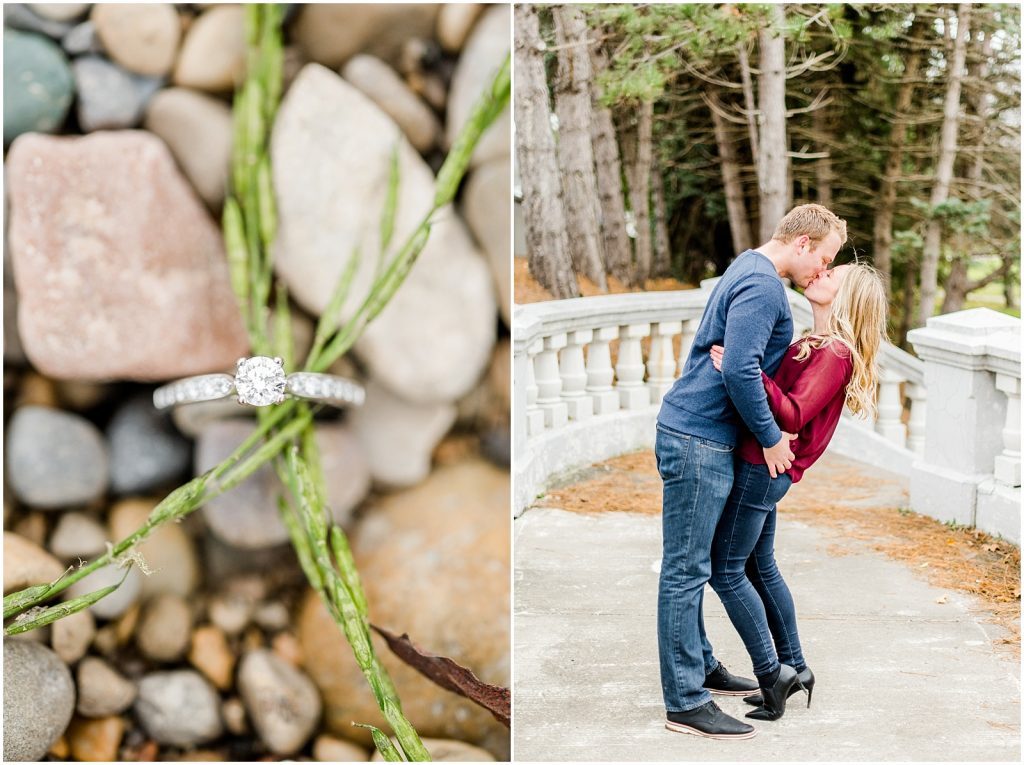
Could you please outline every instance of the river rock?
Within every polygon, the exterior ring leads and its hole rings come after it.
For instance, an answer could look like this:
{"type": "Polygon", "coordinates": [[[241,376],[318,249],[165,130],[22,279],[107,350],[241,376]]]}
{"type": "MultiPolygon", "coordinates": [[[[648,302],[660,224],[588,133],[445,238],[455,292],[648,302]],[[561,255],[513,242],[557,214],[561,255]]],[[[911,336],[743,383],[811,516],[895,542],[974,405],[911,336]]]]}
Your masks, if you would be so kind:
{"type": "Polygon", "coordinates": [[[86,653],[96,634],[95,619],[91,611],[86,609],[62,618],[51,624],[51,645],[53,649],[65,664],[71,665],[80,660],[86,653]]]}
{"type": "Polygon", "coordinates": [[[433,4],[403,4],[399,3],[375,4],[326,4],[310,3],[303,7],[292,28],[293,37],[308,59],[335,69],[357,53],[367,53],[391,62],[397,61],[403,45],[411,37],[431,37],[439,7],[433,4]]]}
{"type": "Polygon", "coordinates": [[[187,32],[174,71],[173,80],[176,85],[212,92],[230,91],[244,78],[246,53],[244,8],[239,5],[225,5],[211,7],[194,20],[187,32]]]}
{"type": "Polygon", "coordinates": [[[55,20],[38,13],[27,4],[17,3],[4,3],[4,24],[5,28],[21,30],[27,32],[36,33],[59,40],[73,25],[67,21],[55,20]]]}
{"type": "Polygon", "coordinates": [[[313,759],[320,762],[357,762],[368,761],[369,756],[366,750],[348,741],[324,734],[317,737],[313,747],[313,759]]]}
{"type": "Polygon", "coordinates": [[[81,762],[110,762],[117,761],[119,747],[126,728],[126,721],[117,715],[95,719],[75,718],[67,730],[67,739],[72,759],[81,762]]]}
{"type": "Polygon", "coordinates": [[[96,618],[103,619],[113,619],[122,615],[139,599],[142,574],[135,565],[125,574],[125,570],[113,564],[100,568],[69,586],[64,592],[64,599],[69,600],[121,582],[118,588],[89,607],[96,618]]]}
{"type": "Polygon", "coordinates": [[[315,686],[308,677],[269,650],[259,649],[246,653],[239,667],[238,686],[240,695],[255,729],[261,740],[270,750],[279,755],[292,755],[302,748],[314,731],[321,713],[321,701],[315,686]]]}
{"type": "Polygon", "coordinates": [[[95,718],[118,714],[131,706],[137,696],[137,690],[134,684],[122,675],[103,659],[90,656],[85,658],[79,663],[76,673],[78,695],[77,710],[80,715],[95,718]]]}
{"type": "Polygon", "coordinates": [[[39,546],[12,531],[5,530],[3,536],[3,577],[4,595],[33,585],[49,583],[60,577],[64,570],[61,562],[39,546]]]}
{"type": "MultiPolygon", "coordinates": [[[[181,525],[174,523],[168,523],[160,526],[136,548],[145,561],[150,573],[142,578],[141,593],[145,599],[164,593],[187,597],[195,590],[200,575],[198,558],[193,541],[181,525]]],[[[110,535],[113,540],[121,540],[142,526],[156,504],[156,500],[126,499],[114,504],[108,520],[110,535]]]]}
{"type": "Polygon", "coordinates": [[[179,165],[197,192],[212,210],[218,210],[224,202],[231,156],[232,138],[232,120],[230,107],[223,101],[201,93],[184,88],[168,88],[159,92],[150,102],[144,125],[147,130],[156,134],[166,142],[179,165]]]}
{"type": "Polygon", "coordinates": [[[508,155],[489,160],[472,171],[464,189],[462,197],[462,211],[471,231],[487,255],[500,305],[502,318],[507,326],[511,327],[511,300],[512,292],[510,255],[512,231],[511,220],[511,165],[508,155]]]}
{"type": "Polygon", "coordinates": [[[220,690],[225,690],[231,687],[235,662],[235,655],[232,651],[222,630],[214,625],[204,625],[197,628],[192,635],[189,662],[198,669],[220,690]]]}
{"type": "Polygon", "coordinates": [[[169,73],[174,62],[181,34],[181,23],[173,4],[158,3],[140,4],[120,4],[100,3],[93,7],[91,18],[104,47],[114,61],[130,71],[147,76],[163,76],[169,73]]]}
{"type": "Polygon", "coordinates": [[[432,451],[455,422],[456,408],[450,404],[415,404],[407,402],[391,393],[381,385],[371,382],[366,387],[367,394],[365,403],[351,412],[349,418],[354,433],[362,446],[374,481],[384,487],[395,488],[411,486],[424,479],[430,471],[432,451]]]}
{"type": "Polygon", "coordinates": [[[4,719],[3,726],[3,753],[5,761],[38,761],[64,732],[71,718],[75,704],[75,687],[69,670],[53,651],[42,645],[29,641],[5,639],[3,667],[4,719]]]}
{"type": "MultiPolygon", "coordinates": [[[[466,762],[486,762],[495,760],[494,756],[488,751],[461,741],[448,739],[422,738],[422,743],[430,755],[432,761],[439,762],[461,761],[466,762]]],[[[375,751],[369,760],[378,762],[385,760],[379,751],[375,751]]],[[[397,746],[397,740],[392,736],[392,740],[397,746]]]]}
{"type": "Polygon", "coordinates": [[[171,426],[169,414],[157,411],[153,406],[151,395],[133,397],[115,413],[108,426],[107,435],[110,444],[111,466],[111,489],[119,494],[144,492],[174,481],[187,472],[191,459],[190,444],[171,426]]]}
{"type": "MultiPolygon", "coordinates": [[[[450,146],[468,119],[478,98],[490,84],[495,74],[510,51],[511,4],[493,4],[488,7],[472,31],[453,74],[450,87],[447,112],[446,137],[450,146]]],[[[506,107],[480,140],[472,159],[473,166],[492,160],[508,157],[511,138],[511,111],[506,107]]],[[[506,211],[501,220],[506,220],[509,215],[506,211]]]]}
{"type": "Polygon", "coordinates": [[[48,547],[53,554],[64,560],[73,562],[77,559],[88,560],[104,552],[106,548],[107,534],[103,525],[93,518],[83,513],[70,512],[62,514],[50,538],[48,547]]]}
{"type": "Polygon", "coordinates": [[[4,146],[8,145],[21,134],[31,132],[55,132],[63,125],[73,98],[74,82],[66,57],[58,46],[46,38],[5,28],[3,33],[4,81],[4,146]]]}
{"type": "MultiPolygon", "coordinates": [[[[352,545],[370,606],[370,621],[398,634],[407,633],[420,648],[446,656],[467,667],[485,682],[508,687],[510,680],[509,633],[509,475],[477,458],[435,470],[424,483],[413,489],[387,496],[368,512],[353,534],[352,545]]],[[[316,595],[310,592],[303,603],[298,621],[298,634],[304,651],[307,670],[319,687],[324,700],[326,731],[367,742],[369,738],[349,726],[352,719],[382,726],[383,719],[344,638],[316,595]]],[[[395,681],[406,715],[422,735],[463,740],[486,748],[500,760],[509,757],[509,732],[485,710],[432,684],[391,654],[384,641],[373,636],[380,657],[395,681]]]]}
{"type": "Polygon", "coordinates": [[[7,441],[7,477],[11,488],[21,502],[40,509],[52,509],[87,503],[101,496],[108,485],[109,463],[106,445],[97,429],[87,420],[75,414],[40,406],[23,406],[16,410],[8,426],[7,441]]]}
{"type": "Polygon", "coordinates": [[[441,6],[437,24],[437,38],[444,50],[450,53],[455,53],[461,50],[470,32],[484,7],[481,3],[446,3],[441,6]]]}
{"type": "MultiPolygon", "coordinates": [[[[410,236],[433,202],[433,178],[429,168],[383,112],[347,82],[317,64],[310,64],[302,71],[285,98],[273,131],[272,154],[281,225],[275,248],[276,268],[298,303],[317,316],[324,310],[348,258],[358,246],[364,254],[342,317],[349,319],[369,291],[376,269],[376,255],[380,246],[380,222],[393,148],[398,141],[401,179],[394,231],[395,249],[410,236]]],[[[489,273],[458,217],[442,211],[437,214],[430,238],[401,288],[363,334],[355,347],[373,378],[407,400],[420,403],[452,401],[470,388],[482,371],[495,338],[495,300],[489,273]]]]}
{"type": "MultiPolygon", "coordinates": [[[[269,547],[286,542],[289,537],[279,515],[277,497],[284,490],[272,466],[268,463],[230,492],[214,498],[202,508],[208,527],[222,540],[233,546],[252,549],[269,547]]],[[[355,436],[347,426],[333,423],[321,423],[316,429],[323,471],[326,481],[326,498],[336,523],[346,525],[355,507],[365,497],[370,485],[369,469],[355,436]]],[[[209,470],[231,454],[252,433],[253,425],[250,421],[228,420],[209,424],[202,432],[196,445],[195,466],[196,475],[209,470]]]]}
{"type": "Polygon", "coordinates": [[[135,127],[141,120],[146,104],[161,85],[161,79],[135,75],[97,55],[88,55],[76,58],[72,65],[77,89],[77,112],[79,125],[84,132],[107,129],[117,129],[135,127]]]}
{"type": "Polygon", "coordinates": [[[142,654],[148,658],[160,662],[169,662],[174,661],[183,655],[189,643],[192,620],[190,608],[185,600],[177,595],[165,594],[155,598],[147,603],[142,615],[136,637],[137,644],[142,654]]]}
{"type": "Polygon", "coordinates": [[[18,291],[20,328],[27,356],[39,370],[54,378],[161,380],[229,368],[247,349],[247,340],[232,291],[219,230],[179,172],[161,139],[142,131],[103,131],[84,137],[54,138],[30,134],[19,139],[8,153],[7,179],[11,189],[10,242],[18,291]]]}
{"type": "Polygon", "coordinates": [[[61,44],[67,54],[74,56],[92,53],[96,54],[105,52],[96,31],[95,24],[91,21],[85,21],[73,27],[61,38],[61,44]]]}
{"type": "Polygon", "coordinates": [[[87,3],[70,4],[56,3],[32,3],[27,5],[39,16],[56,21],[73,21],[85,15],[89,9],[91,4],[87,3]]]}
{"type": "Polygon", "coordinates": [[[434,113],[405,83],[392,68],[378,58],[369,55],[360,54],[351,58],[342,70],[343,77],[368,97],[396,122],[410,142],[419,152],[425,153],[436,143],[441,131],[441,125],[434,113]]]}
{"type": "Polygon", "coordinates": [[[220,702],[215,690],[203,677],[193,670],[177,670],[147,674],[139,684],[139,693],[133,708],[149,735],[159,743],[184,747],[190,747],[218,738],[223,730],[219,712],[220,702]]]}

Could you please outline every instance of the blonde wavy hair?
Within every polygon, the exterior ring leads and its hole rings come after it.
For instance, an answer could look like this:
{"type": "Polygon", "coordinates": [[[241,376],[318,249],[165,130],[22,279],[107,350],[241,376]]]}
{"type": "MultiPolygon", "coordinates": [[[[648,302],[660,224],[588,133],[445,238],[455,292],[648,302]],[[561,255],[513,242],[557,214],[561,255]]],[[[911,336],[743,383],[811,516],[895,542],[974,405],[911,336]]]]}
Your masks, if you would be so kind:
{"type": "Polygon", "coordinates": [[[857,263],[850,266],[832,304],[825,332],[818,335],[810,335],[803,340],[795,360],[803,361],[810,357],[812,348],[819,349],[839,342],[849,350],[853,368],[851,379],[846,389],[846,404],[852,413],[863,418],[873,418],[877,415],[878,352],[886,335],[888,304],[881,274],[869,265],[857,263]]]}

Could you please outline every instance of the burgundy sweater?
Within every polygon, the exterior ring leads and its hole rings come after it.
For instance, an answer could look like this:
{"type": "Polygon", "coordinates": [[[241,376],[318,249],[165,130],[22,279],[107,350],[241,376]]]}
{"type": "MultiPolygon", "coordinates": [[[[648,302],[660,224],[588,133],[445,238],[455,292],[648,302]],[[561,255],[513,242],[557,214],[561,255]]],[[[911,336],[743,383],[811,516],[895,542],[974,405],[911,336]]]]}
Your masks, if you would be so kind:
{"type": "MultiPolygon", "coordinates": [[[[795,484],[803,474],[823,453],[836,430],[845,401],[846,389],[852,375],[852,362],[847,348],[837,341],[821,349],[812,348],[810,357],[801,362],[795,361],[802,339],[789,347],[773,379],[762,372],[762,379],[767,393],[768,405],[782,431],[799,436],[789,443],[795,456],[788,473],[795,484]]],[[[747,462],[754,464],[766,464],[761,445],[751,433],[745,431],[739,440],[738,455],[747,462]]]]}

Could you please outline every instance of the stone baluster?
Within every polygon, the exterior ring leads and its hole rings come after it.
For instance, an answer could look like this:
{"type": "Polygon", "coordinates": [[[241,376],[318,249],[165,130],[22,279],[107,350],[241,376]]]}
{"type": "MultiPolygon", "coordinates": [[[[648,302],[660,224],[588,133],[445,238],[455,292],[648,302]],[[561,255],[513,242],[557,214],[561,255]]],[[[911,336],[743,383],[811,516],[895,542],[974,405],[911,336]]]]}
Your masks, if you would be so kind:
{"type": "Polygon", "coordinates": [[[590,418],[593,414],[593,400],[586,394],[587,374],[585,367],[583,347],[592,341],[593,329],[568,331],[566,347],[560,353],[559,364],[562,383],[562,398],[566,406],[569,419],[579,422],[590,418]]]}
{"type": "Polygon", "coordinates": [[[536,381],[535,368],[537,354],[543,349],[543,340],[539,339],[529,347],[527,352],[526,379],[527,434],[532,436],[542,432],[544,428],[544,412],[538,405],[538,386],[536,381]]]}
{"type": "Polygon", "coordinates": [[[996,456],[994,462],[994,475],[997,481],[1011,487],[1021,487],[1021,439],[1020,424],[1021,420],[1020,397],[1020,378],[1006,374],[996,373],[996,388],[1006,394],[1007,401],[1005,422],[1001,433],[1004,447],[1002,453],[996,456]]]}
{"type": "Polygon", "coordinates": [[[674,336],[682,332],[682,321],[673,322],[657,322],[652,324],[650,353],[647,361],[648,383],[652,403],[659,403],[664,395],[672,386],[675,377],[676,361],[674,353],[673,340],[674,336]]]}
{"type": "Polygon", "coordinates": [[[558,333],[542,339],[542,347],[536,358],[535,365],[535,373],[538,390],[537,404],[544,411],[544,421],[546,428],[553,429],[564,426],[567,421],[567,407],[561,399],[562,381],[559,373],[558,358],[558,351],[567,345],[567,333],[558,333]]]}
{"type": "Polygon", "coordinates": [[[694,341],[696,330],[699,324],[699,319],[683,320],[682,323],[680,349],[676,377],[681,376],[694,341]]]}
{"type": "Polygon", "coordinates": [[[919,455],[924,455],[926,424],[926,390],[923,384],[908,383],[907,388],[908,397],[911,401],[910,416],[907,431],[907,448],[919,455]]]}
{"type": "Polygon", "coordinates": [[[645,366],[642,358],[641,339],[650,334],[650,324],[624,325],[620,327],[619,338],[620,342],[616,370],[621,407],[625,409],[641,409],[651,404],[650,392],[644,383],[645,366]]]}
{"type": "Polygon", "coordinates": [[[594,414],[601,415],[619,411],[619,396],[613,387],[614,371],[611,362],[609,342],[618,337],[618,327],[600,327],[592,331],[592,339],[587,348],[586,372],[587,376],[586,392],[591,396],[594,414]]]}
{"type": "Polygon", "coordinates": [[[874,429],[886,439],[900,446],[905,446],[906,438],[906,429],[902,422],[902,415],[903,409],[900,394],[900,385],[902,377],[884,368],[880,372],[878,406],[878,414],[874,429]]]}

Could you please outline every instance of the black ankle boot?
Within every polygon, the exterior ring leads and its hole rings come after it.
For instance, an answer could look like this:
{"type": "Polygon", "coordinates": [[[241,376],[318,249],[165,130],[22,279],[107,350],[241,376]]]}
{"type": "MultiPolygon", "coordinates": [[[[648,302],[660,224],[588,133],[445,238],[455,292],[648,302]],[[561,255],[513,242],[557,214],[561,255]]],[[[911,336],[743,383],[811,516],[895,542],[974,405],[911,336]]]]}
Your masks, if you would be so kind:
{"type": "Polygon", "coordinates": [[[797,672],[789,665],[781,664],[779,676],[774,684],[761,686],[761,693],[763,702],[761,707],[748,713],[746,717],[753,719],[771,721],[780,719],[784,715],[786,703],[791,691],[795,687],[802,687],[797,672]]]}
{"type": "MultiPolygon", "coordinates": [[[[789,692],[789,696],[791,696],[799,691],[801,687],[807,692],[808,698],[807,705],[809,709],[813,689],[815,681],[815,677],[809,667],[806,667],[798,673],[799,685],[794,685],[789,692]]],[[[760,693],[744,697],[743,701],[755,707],[761,707],[763,704],[762,695],[760,693]]]]}

